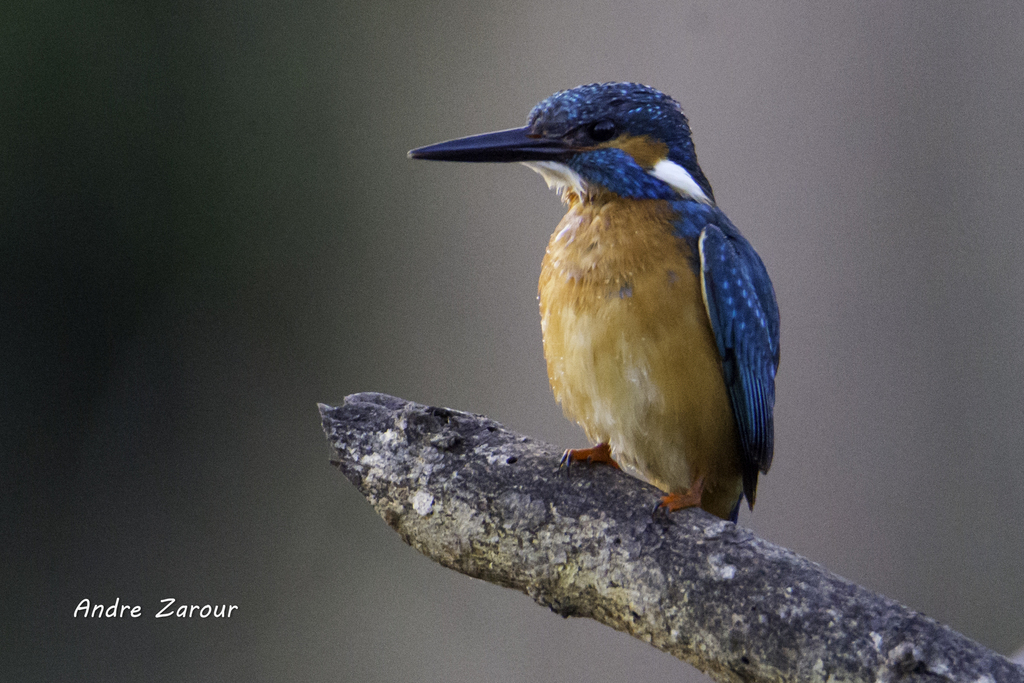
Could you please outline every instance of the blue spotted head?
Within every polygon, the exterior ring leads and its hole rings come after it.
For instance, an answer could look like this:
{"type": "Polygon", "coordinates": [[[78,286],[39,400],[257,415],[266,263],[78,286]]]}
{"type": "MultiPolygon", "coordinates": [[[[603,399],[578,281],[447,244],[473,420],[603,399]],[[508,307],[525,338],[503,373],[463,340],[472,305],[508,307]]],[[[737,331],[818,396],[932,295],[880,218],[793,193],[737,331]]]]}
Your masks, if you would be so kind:
{"type": "Polygon", "coordinates": [[[525,127],[461,138],[413,150],[408,154],[413,158],[453,161],[484,162],[522,162],[542,175],[550,186],[562,191],[564,196],[584,199],[607,192],[634,199],[692,200],[706,204],[715,204],[711,187],[698,164],[687,120],[676,101],[653,88],[633,83],[605,83],[586,85],[556,93],[533,107],[525,127]]]}

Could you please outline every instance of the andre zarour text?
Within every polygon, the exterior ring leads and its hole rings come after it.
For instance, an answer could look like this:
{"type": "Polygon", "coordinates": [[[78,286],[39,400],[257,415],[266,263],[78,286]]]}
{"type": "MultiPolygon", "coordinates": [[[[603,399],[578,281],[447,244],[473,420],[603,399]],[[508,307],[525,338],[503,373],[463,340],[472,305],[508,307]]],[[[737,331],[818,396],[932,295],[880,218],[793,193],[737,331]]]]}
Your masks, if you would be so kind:
{"type": "MultiPolygon", "coordinates": [[[[238,609],[238,605],[220,604],[194,604],[180,603],[174,598],[165,598],[160,600],[160,608],[152,615],[156,618],[196,618],[200,619],[215,618],[230,618],[233,612],[238,609]]],[[[122,603],[119,597],[112,603],[106,605],[92,602],[86,598],[82,599],[75,608],[73,617],[96,618],[138,618],[144,616],[142,606],[122,603]]]]}

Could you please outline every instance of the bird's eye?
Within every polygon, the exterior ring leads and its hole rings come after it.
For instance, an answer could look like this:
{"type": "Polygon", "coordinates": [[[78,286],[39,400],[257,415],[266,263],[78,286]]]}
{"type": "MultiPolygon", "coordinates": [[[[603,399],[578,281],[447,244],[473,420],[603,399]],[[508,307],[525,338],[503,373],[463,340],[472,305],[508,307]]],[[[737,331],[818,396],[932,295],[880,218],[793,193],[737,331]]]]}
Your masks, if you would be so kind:
{"type": "Polygon", "coordinates": [[[589,125],[588,130],[589,135],[595,142],[603,142],[611,139],[616,133],[616,128],[614,122],[606,119],[595,122],[589,125]]]}

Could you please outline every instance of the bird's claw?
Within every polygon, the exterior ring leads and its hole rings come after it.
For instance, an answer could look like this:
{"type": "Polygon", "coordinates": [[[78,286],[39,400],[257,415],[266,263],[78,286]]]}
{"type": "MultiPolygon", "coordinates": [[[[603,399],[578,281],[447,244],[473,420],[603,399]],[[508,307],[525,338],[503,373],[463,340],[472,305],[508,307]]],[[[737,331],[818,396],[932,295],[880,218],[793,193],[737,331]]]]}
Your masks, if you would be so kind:
{"type": "Polygon", "coordinates": [[[566,448],[563,452],[559,463],[558,470],[561,471],[564,467],[567,477],[571,476],[571,464],[573,459],[571,449],[566,448]]]}
{"type": "Polygon", "coordinates": [[[671,514],[670,516],[671,509],[660,499],[655,505],[651,513],[652,521],[662,524],[672,524],[671,514]]]}

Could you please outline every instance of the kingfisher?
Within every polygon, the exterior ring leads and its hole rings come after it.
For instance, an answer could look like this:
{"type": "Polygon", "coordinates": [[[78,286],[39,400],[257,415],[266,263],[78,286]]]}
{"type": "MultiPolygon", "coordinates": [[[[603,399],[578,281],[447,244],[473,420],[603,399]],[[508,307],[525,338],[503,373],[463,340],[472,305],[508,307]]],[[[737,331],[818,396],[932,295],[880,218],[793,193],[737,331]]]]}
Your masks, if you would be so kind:
{"type": "Polygon", "coordinates": [[[671,511],[696,506],[735,523],[744,496],[753,511],[759,473],[767,473],[773,459],[775,378],[780,358],[780,318],[774,290],[762,259],[716,203],[712,188],[699,166],[687,119],[677,101],[653,88],[635,83],[612,82],[585,85],[556,93],[534,106],[524,127],[459,138],[409,151],[410,158],[465,162],[520,162],[540,174],[568,208],[551,236],[543,261],[538,290],[544,351],[550,385],[566,416],[580,425],[593,445],[564,452],[563,465],[577,461],[606,462],[653,484],[665,493],[656,507],[671,511]]]}

